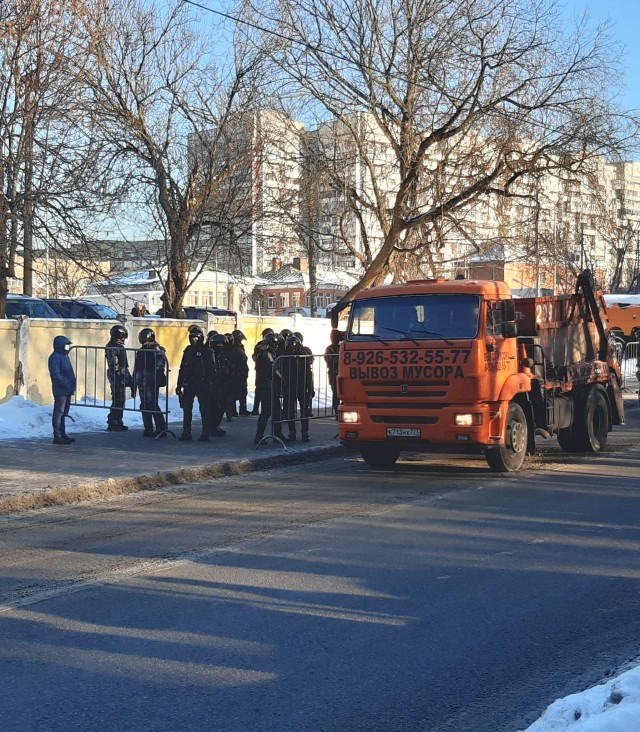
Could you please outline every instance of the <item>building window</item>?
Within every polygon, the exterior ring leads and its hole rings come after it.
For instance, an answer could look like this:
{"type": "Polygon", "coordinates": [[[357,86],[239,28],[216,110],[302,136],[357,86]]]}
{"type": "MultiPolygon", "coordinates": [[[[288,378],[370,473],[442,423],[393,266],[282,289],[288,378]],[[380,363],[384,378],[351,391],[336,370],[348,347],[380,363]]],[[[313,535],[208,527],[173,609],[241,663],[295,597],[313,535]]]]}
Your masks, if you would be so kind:
{"type": "Polygon", "coordinates": [[[281,293],[279,297],[280,303],[280,309],[288,308],[289,304],[289,294],[287,293],[281,293]]]}
{"type": "Polygon", "coordinates": [[[271,293],[268,294],[268,298],[267,307],[270,309],[275,309],[275,294],[271,293]]]}
{"type": "Polygon", "coordinates": [[[292,294],[292,307],[299,307],[300,305],[300,293],[296,292],[292,294]]]}

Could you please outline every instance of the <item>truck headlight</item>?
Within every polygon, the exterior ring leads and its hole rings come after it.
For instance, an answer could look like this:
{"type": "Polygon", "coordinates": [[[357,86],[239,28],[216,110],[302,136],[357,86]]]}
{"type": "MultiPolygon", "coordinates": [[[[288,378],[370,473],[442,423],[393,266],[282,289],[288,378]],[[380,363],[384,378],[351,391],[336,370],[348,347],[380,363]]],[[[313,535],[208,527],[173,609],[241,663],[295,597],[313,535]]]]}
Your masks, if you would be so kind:
{"type": "Polygon", "coordinates": [[[470,426],[477,426],[482,424],[482,414],[474,413],[468,413],[464,414],[454,414],[454,424],[457,426],[469,427],[470,426]]]}
{"type": "Polygon", "coordinates": [[[340,413],[341,421],[345,423],[359,423],[359,413],[356,411],[342,411],[340,413]]]}

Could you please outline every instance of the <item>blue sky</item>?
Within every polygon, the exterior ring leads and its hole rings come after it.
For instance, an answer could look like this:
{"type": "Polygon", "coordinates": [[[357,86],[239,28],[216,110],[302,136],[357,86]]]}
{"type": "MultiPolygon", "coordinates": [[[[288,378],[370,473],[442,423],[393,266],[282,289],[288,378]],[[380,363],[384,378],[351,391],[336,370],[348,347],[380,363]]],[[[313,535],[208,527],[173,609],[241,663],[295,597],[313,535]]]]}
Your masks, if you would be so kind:
{"type": "Polygon", "coordinates": [[[586,10],[594,22],[608,18],[612,21],[612,35],[614,39],[620,41],[625,47],[625,54],[622,62],[626,70],[624,82],[626,87],[623,103],[626,108],[640,110],[640,0],[563,0],[567,15],[580,15],[586,10]]]}

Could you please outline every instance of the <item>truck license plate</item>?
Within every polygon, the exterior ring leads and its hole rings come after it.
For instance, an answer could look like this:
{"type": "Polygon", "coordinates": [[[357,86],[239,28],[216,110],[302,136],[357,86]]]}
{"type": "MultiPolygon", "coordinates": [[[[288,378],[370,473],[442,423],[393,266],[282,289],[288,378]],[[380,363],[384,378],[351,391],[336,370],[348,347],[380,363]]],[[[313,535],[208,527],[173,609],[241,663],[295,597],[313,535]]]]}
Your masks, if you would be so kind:
{"type": "Polygon", "coordinates": [[[387,428],[387,436],[392,437],[421,437],[421,430],[417,428],[387,428]]]}

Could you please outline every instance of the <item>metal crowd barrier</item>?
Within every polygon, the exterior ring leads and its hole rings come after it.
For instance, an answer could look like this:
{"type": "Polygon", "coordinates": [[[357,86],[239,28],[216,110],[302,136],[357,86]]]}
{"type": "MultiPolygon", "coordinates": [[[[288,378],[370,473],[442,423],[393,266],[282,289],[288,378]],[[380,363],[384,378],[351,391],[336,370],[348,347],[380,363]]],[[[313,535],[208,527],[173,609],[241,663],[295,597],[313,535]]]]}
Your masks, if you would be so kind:
{"type": "Polygon", "coordinates": [[[639,384],[638,373],[640,370],[640,364],[639,360],[640,354],[640,345],[638,341],[631,341],[626,344],[620,361],[620,365],[622,377],[622,388],[626,391],[636,393],[639,391],[639,384]]]}
{"type": "Polygon", "coordinates": [[[258,447],[269,438],[285,447],[289,437],[295,434],[297,440],[304,439],[305,434],[313,420],[336,417],[338,402],[335,381],[332,374],[337,374],[338,354],[298,354],[277,356],[272,368],[271,411],[271,432],[260,440],[258,447]]]}
{"type": "MultiPolygon", "coordinates": [[[[108,370],[106,356],[106,347],[94,346],[71,345],[69,353],[77,380],[76,392],[72,397],[71,406],[82,407],[88,407],[111,410],[112,406],[112,391],[108,376],[108,370]]],[[[165,428],[157,435],[156,439],[166,434],[171,434],[175,439],[175,435],[169,428],[169,391],[167,387],[171,370],[167,360],[164,371],[165,386],[159,388],[158,401],[160,412],[164,416],[165,428]]],[[[131,386],[125,386],[125,402],[121,409],[125,412],[138,412],[150,414],[157,414],[156,410],[146,409],[141,409],[139,389],[130,398],[126,398],[127,390],[131,391],[131,386]]],[[[131,348],[125,348],[133,385],[135,359],[137,352],[141,349],[131,348]]]]}

